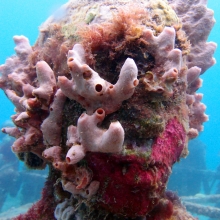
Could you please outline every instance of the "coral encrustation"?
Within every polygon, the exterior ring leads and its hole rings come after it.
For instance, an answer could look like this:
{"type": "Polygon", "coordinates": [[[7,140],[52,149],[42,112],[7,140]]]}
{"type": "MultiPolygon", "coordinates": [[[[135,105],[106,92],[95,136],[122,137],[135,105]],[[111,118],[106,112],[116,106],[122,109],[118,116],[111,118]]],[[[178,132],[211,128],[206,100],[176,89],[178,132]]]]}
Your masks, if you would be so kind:
{"type": "Polygon", "coordinates": [[[23,36],[14,36],[16,55],[7,59],[5,64],[0,66],[0,87],[15,106],[16,114],[11,117],[16,127],[3,128],[2,131],[15,138],[12,149],[20,160],[24,161],[29,168],[42,169],[48,164],[50,168],[50,174],[44,190],[42,199],[28,213],[16,219],[53,219],[70,219],[74,217],[78,219],[113,219],[146,218],[151,220],[162,219],[195,219],[188,214],[175,195],[166,191],[166,185],[174,163],[188,154],[187,144],[188,140],[196,137],[203,128],[203,124],[208,118],[204,113],[206,107],[201,102],[202,94],[196,93],[203,83],[199,76],[215,63],[213,56],[216,47],[215,43],[206,41],[214,23],[213,12],[207,8],[205,1],[163,0],[132,1],[128,0],[106,1],[79,1],[71,0],[60,9],[58,17],[52,16],[41,26],[40,35],[35,45],[31,47],[27,38],[23,36]],[[44,205],[44,211],[40,211],[44,205]]]}
{"type": "Polygon", "coordinates": [[[134,217],[137,216],[143,216],[150,212],[164,195],[164,192],[166,185],[172,166],[180,156],[185,144],[186,134],[181,124],[174,118],[169,121],[162,135],[155,140],[152,146],[151,155],[147,161],[145,157],[132,154],[123,156],[119,155],[111,155],[99,153],[89,153],[86,158],[89,167],[93,172],[94,178],[100,182],[99,193],[98,199],[100,206],[111,212],[115,212],[134,217]]]}

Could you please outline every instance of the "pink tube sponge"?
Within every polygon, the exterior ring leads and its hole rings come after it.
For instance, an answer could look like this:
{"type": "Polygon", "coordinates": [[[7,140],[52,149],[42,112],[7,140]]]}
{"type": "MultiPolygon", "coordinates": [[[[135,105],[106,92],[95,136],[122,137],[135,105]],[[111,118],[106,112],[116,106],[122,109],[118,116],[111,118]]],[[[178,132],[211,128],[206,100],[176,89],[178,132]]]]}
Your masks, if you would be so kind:
{"type": "Polygon", "coordinates": [[[46,105],[49,105],[54,94],[54,92],[56,88],[56,80],[54,74],[52,70],[49,66],[45,61],[41,61],[37,63],[36,67],[36,71],[39,84],[39,87],[33,90],[33,94],[34,96],[44,100],[46,105]]]}
{"type": "Polygon", "coordinates": [[[80,145],[75,145],[71,147],[67,153],[66,158],[67,163],[70,164],[75,164],[85,157],[85,152],[84,148],[80,145]]]}
{"type": "Polygon", "coordinates": [[[114,112],[121,106],[121,102],[129,98],[133,95],[135,87],[138,85],[137,72],[137,67],[133,59],[127,58],[124,64],[121,69],[118,81],[115,85],[113,85],[100,77],[99,74],[89,67],[85,62],[85,53],[83,48],[81,44],[77,44],[73,46],[73,50],[69,51],[67,63],[72,75],[72,80],[68,80],[65,76],[58,77],[58,83],[61,89],[66,96],[79,102],[82,106],[86,108],[88,114],[92,114],[95,110],[99,108],[103,108],[107,114],[114,112]]]}
{"type": "Polygon", "coordinates": [[[68,137],[71,138],[67,141],[67,145],[73,145],[69,150],[66,157],[66,161],[70,164],[74,164],[78,162],[85,156],[85,152],[89,151],[94,152],[116,153],[120,153],[123,149],[124,135],[124,130],[119,122],[112,122],[107,130],[102,129],[97,126],[99,124],[104,120],[105,116],[105,111],[99,107],[94,114],[90,116],[85,113],[82,114],[78,120],[76,129],[74,126],[70,126],[68,130],[68,137]]]}
{"type": "Polygon", "coordinates": [[[124,139],[124,130],[119,122],[112,122],[110,125],[108,130],[104,130],[97,127],[97,124],[103,121],[105,115],[105,111],[103,109],[99,109],[91,116],[90,116],[86,114],[85,113],[81,115],[78,121],[78,125],[77,126],[79,139],[81,143],[88,151],[99,152],[106,152],[117,153],[122,151],[122,146],[124,139]]]}
{"type": "Polygon", "coordinates": [[[49,116],[45,119],[41,126],[41,130],[43,134],[44,142],[46,144],[51,146],[60,144],[61,137],[61,126],[60,126],[62,123],[62,112],[64,104],[66,100],[66,98],[60,89],[58,89],[54,96],[54,98],[53,102],[50,106],[50,112],[49,116]]]}

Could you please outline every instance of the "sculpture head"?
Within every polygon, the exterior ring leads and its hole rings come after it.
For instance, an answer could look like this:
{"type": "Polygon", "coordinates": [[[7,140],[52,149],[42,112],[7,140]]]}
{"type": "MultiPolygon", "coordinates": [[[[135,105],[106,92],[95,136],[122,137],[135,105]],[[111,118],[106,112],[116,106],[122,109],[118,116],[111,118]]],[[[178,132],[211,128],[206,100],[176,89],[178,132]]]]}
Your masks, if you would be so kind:
{"type": "MultiPolygon", "coordinates": [[[[58,170],[63,190],[71,193],[74,204],[85,198],[87,206],[94,209],[92,215],[97,212],[110,213],[133,218],[146,215],[171,217],[175,208],[172,202],[165,192],[167,183],[173,164],[188,154],[187,145],[188,140],[197,136],[202,129],[202,123],[206,121],[205,107],[201,102],[202,95],[195,93],[202,84],[198,76],[215,63],[212,55],[216,47],[215,43],[206,43],[207,37],[214,22],[211,11],[207,9],[205,14],[198,22],[203,23],[206,17],[212,17],[204,30],[205,37],[200,39],[195,32],[196,26],[189,17],[191,12],[198,13],[197,7],[187,7],[183,16],[180,6],[188,4],[181,1],[141,1],[140,2],[122,1],[102,1],[80,2],[70,1],[60,9],[66,12],[58,19],[52,16],[41,26],[39,39],[32,48],[29,44],[28,39],[22,36],[15,38],[17,56],[8,59],[1,69],[2,75],[0,81],[1,87],[16,107],[16,114],[12,118],[16,128],[4,128],[3,131],[16,138],[12,148],[16,154],[29,157],[28,151],[39,157],[39,168],[43,168],[47,162],[53,170],[58,170]],[[159,210],[156,215],[155,209],[159,210]],[[194,28],[188,26],[192,24],[194,28]]],[[[56,215],[61,215],[59,206],[71,206],[65,201],[57,206],[56,215]]],[[[78,214],[86,214],[88,210],[78,209],[78,214]]]]}

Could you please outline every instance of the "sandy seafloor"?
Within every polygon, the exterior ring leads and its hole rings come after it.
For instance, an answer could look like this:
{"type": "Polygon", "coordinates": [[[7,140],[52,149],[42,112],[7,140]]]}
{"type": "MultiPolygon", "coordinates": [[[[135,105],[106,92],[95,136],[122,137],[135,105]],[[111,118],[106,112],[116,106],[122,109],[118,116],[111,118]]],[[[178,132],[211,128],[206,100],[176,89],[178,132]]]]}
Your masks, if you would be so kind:
{"type": "MultiPolygon", "coordinates": [[[[212,194],[216,194],[216,186],[220,184],[220,179],[214,179],[212,175],[220,165],[220,102],[220,50],[218,47],[214,55],[218,63],[211,68],[202,76],[203,82],[203,87],[198,91],[204,94],[203,102],[207,107],[206,114],[209,114],[209,121],[204,124],[205,128],[198,138],[200,142],[201,147],[204,152],[202,153],[204,161],[198,161],[198,151],[192,149],[189,161],[185,160],[175,165],[170,181],[169,188],[183,196],[184,191],[190,193],[190,186],[188,190],[186,184],[195,185],[195,187],[191,190],[197,193],[204,194],[206,190],[202,184],[195,181],[202,177],[208,180],[209,184],[214,183],[212,187],[208,190],[212,194]],[[202,170],[208,175],[202,176],[194,172],[196,166],[201,163],[207,168],[202,170]],[[187,183],[186,179],[193,176],[191,183],[187,183]],[[182,173],[182,178],[177,175],[174,173],[182,173]],[[198,164],[194,167],[192,167],[193,164],[198,164]]],[[[4,63],[6,58],[14,54],[14,44],[12,38],[15,35],[24,35],[28,38],[33,46],[38,36],[38,28],[48,17],[52,13],[61,5],[67,1],[63,0],[15,0],[8,0],[6,1],[1,1],[0,8],[0,64],[4,63]]],[[[34,202],[40,198],[40,191],[43,185],[47,171],[29,172],[23,167],[22,163],[15,163],[16,171],[20,174],[15,176],[12,175],[5,184],[14,188],[1,188],[1,181],[0,184],[0,201],[3,194],[8,193],[0,211],[0,220],[7,219],[11,219],[13,213],[15,215],[24,211],[34,202]],[[35,190],[35,194],[30,198],[31,190],[35,190]],[[36,188],[29,188],[34,185],[36,188]],[[38,178],[34,182],[33,178],[38,178]],[[5,191],[10,190],[14,192],[5,191]]],[[[209,41],[213,41],[220,44],[220,5],[218,1],[214,0],[209,0],[208,6],[215,11],[215,15],[216,23],[209,37],[209,41]]],[[[13,106],[1,90],[0,92],[0,126],[8,122],[13,112],[13,106]]],[[[0,153],[0,177],[3,172],[9,173],[10,169],[10,164],[1,163],[2,156],[0,153]]],[[[4,135],[0,134],[0,144],[7,139],[4,135]]],[[[211,219],[203,216],[197,216],[203,220],[211,219]]],[[[216,204],[208,204],[204,203],[207,206],[216,204]]]]}

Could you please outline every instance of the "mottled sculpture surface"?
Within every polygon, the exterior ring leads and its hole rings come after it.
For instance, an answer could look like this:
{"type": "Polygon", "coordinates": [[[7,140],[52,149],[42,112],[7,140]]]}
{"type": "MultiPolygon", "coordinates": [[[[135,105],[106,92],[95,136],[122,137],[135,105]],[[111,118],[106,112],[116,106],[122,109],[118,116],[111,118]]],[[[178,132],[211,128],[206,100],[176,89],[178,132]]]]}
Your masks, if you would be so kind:
{"type": "Polygon", "coordinates": [[[203,128],[203,123],[209,118],[205,114],[205,105],[201,102],[202,94],[196,93],[203,83],[199,76],[215,63],[213,56],[216,46],[213,42],[206,43],[209,34],[214,24],[213,11],[207,8],[205,0],[186,1],[182,0],[143,0],[139,1],[121,0],[103,0],[83,1],[71,0],[63,6],[41,26],[39,38],[34,46],[30,46],[28,39],[23,36],[14,36],[16,55],[7,59],[4,65],[0,65],[0,87],[15,106],[16,114],[11,117],[15,126],[3,128],[3,132],[16,138],[11,148],[20,160],[28,161],[27,166],[34,169],[43,169],[47,164],[50,168],[50,173],[42,194],[42,199],[33,206],[27,214],[19,216],[15,219],[101,219],[139,219],[160,220],[195,219],[188,213],[174,194],[165,190],[173,164],[188,154],[187,144],[189,139],[194,139],[203,128]]]}

